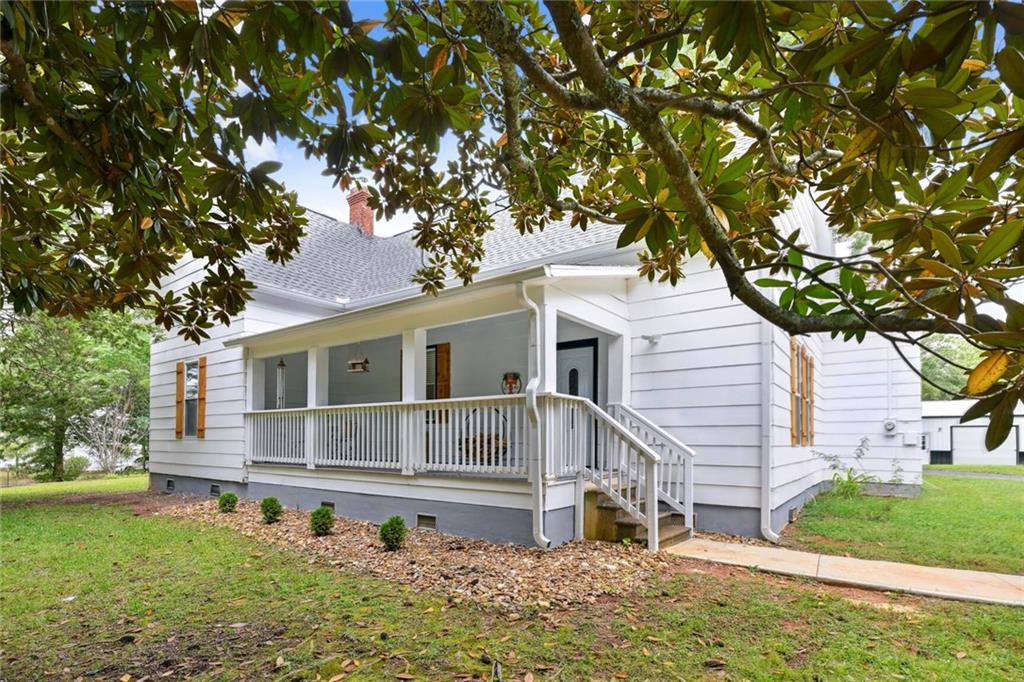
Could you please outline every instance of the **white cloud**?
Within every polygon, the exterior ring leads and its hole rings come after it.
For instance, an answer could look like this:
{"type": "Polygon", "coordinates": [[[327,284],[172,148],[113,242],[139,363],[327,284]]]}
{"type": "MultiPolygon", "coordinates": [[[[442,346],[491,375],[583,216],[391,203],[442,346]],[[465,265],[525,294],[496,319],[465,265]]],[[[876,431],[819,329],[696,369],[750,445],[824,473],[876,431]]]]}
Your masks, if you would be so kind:
{"type": "Polygon", "coordinates": [[[244,151],[245,161],[248,166],[256,165],[265,161],[271,161],[278,160],[278,151],[276,142],[268,137],[264,137],[263,142],[258,144],[252,137],[247,139],[244,151]]]}

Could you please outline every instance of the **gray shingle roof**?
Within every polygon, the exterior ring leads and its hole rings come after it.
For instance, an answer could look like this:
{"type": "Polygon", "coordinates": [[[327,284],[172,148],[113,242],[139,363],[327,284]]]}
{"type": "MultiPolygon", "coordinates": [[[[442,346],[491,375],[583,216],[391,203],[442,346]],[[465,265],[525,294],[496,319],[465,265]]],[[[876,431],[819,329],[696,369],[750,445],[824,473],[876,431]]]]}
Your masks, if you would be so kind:
{"type": "MultiPolygon", "coordinates": [[[[413,241],[412,231],[389,237],[368,236],[357,227],[312,211],[307,211],[308,223],[298,251],[290,261],[282,265],[269,262],[262,252],[249,253],[241,260],[247,276],[255,283],[334,302],[339,298],[349,298],[352,302],[412,286],[412,276],[425,260],[413,241]]],[[[565,222],[550,225],[542,232],[520,235],[510,220],[498,218],[494,229],[484,237],[485,256],[481,264],[481,273],[521,263],[540,261],[554,263],[564,259],[570,253],[593,246],[604,245],[613,248],[620,229],[613,225],[593,224],[585,233],[565,222]]]]}

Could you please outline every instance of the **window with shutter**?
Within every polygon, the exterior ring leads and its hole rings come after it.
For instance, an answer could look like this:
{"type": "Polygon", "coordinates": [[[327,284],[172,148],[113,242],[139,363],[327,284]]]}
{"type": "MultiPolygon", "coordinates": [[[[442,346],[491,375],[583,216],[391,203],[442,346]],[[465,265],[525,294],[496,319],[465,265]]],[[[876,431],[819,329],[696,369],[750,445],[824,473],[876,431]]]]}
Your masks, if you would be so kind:
{"type": "Polygon", "coordinates": [[[790,342],[790,373],[791,445],[814,445],[814,359],[807,347],[791,337],[790,342]]]}

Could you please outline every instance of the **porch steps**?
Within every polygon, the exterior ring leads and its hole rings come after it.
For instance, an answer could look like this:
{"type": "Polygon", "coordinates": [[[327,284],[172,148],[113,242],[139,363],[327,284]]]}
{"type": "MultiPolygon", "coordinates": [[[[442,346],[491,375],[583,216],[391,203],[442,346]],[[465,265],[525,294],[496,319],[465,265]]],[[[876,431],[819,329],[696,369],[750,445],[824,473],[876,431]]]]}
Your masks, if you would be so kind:
{"type": "MultiPolygon", "coordinates": [[[[585,495],[584,524],[584,536],[588,539],[615,542],[621,542],[627,539],[632,542],[647,543],[646,528],[633,518],[608,496],[597,490],[588,490],[585,495]]],[[[659,547],[665,548],[692,538],[692,529],[685,525],[684,516],[664,503],[659,501],[658,520],[659,547]]],[[[645,502],[640,507],[644,508],[645,502]]]]}

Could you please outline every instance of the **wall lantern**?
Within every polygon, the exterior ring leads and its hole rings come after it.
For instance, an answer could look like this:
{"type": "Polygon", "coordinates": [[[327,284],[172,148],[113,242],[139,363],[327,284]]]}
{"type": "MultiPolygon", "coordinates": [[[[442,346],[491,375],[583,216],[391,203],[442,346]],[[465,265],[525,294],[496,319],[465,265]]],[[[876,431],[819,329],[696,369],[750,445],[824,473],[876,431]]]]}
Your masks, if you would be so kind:
{"type": "Polygon", "coordinates": [[[348,367],[347,371],[350,373],[364,373],[369,372],[369,366],[370,362],[368,358],[364,357],[362,358],[350,359],[348,362],[348,367]]]}
{"type": "Polygon", "coordinates": [[[286,363],[282,357],[277,364],[276,369],[276,405],[277,409],[283,409],[285,406],[285,392],[286,370],[286,363]]]}

